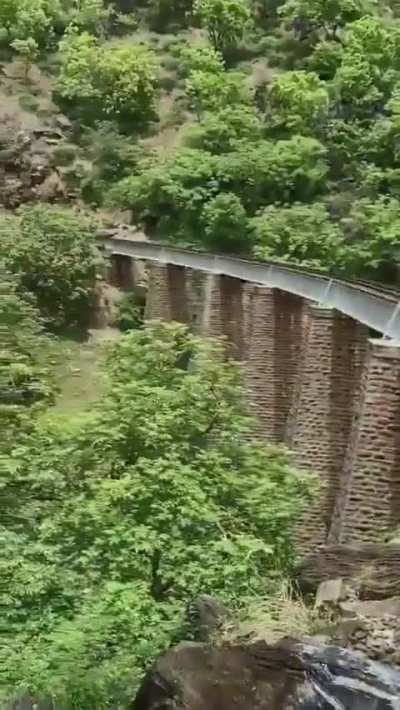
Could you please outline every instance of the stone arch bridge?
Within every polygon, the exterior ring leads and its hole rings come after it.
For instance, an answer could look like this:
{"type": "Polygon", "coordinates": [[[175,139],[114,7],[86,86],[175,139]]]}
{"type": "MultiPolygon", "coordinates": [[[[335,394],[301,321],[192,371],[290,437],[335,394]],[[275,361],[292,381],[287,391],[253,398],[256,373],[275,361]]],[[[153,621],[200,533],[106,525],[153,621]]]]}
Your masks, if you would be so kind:
{"type": "Polygon", "coordinates": [[[106,252],[111,258],[111,281],[124,290],[135,286],[135,265],[138,260],[146,262],[149,279],[146,307],[146,318],[185,321],[200,335],[226,336],[230,354],[243,362],[249,401],[256,418],[258,437],[270,442],[287,444],[294,453],[294,461],[298,467],[315,471],[320,479],[319,499],[306,513],[298,532],[298,544],[304,553],[318,545],[364,543],[377,541],[382,533],[400,524],[400,293],[367,283],[334,279],[316,272],[274,263],[263,263],[230,257],[176,249],[154,243],[124,238],[107,238],[104,243],[106,252]]]}

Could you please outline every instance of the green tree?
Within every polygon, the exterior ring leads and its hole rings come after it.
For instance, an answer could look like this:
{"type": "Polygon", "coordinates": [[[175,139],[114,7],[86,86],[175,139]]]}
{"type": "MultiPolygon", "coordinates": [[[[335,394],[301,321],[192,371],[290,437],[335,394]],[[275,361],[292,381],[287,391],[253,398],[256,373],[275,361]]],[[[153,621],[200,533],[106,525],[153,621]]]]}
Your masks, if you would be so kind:
{"type": "Polygon", "coordinates": [[[39,48],[36,40],[29,36],[26,40],[15,39],[11,44],[11,46],[21,58],[23,65],[23,73],[25,82],[27,82],[32,65],[37,58],[39,48]]]}
{"type": "Polygon", "coordinates": [[[109,192],[108,199],[111,205],[133,210],[138,220],[151,224],[160,238],[171,237],[188,242],[192,240],[199,241],[199,220],[202,206],[217,193],[218,189],[216,156],[206,151],[186,148],[182,148],[175,153],[161,160],[156,158],[150,164],[146,160],[139,170],[139,174],[124,179],[109,192]]]}
{"type": "Polygon", "coordinates": [[[295,204],[291,206],[279,206],[271,205],[265,209],[251,221],[255,244],[254,253],[259,258],[269,260],[285,261],[325,271],[335,271],[343,268],[345,246],[342,232],[337,224],[333,223],[326,208],[323,204],[315,203],[311,205],[295,204]]]}
{"type": "Polygon", "coordinates": [[[22,40],[34,39],[41,46],[47,45],[51,42],[54,26],[61,15],[61,6],[58,0],[2,0],[0,7],[0,28],[4,28],[9,42],[15,39],[22,40]]]}
{"type": "Polygon", "coordinates": [[[200,21],[202,25],[207,31],[210,41],[216,50],[224,54],[231,48],[236,46],[239,41],[243,36],[244,31],[250,19],[250,10],[245,0],[195,0],[193,5],[194,13],[200,21]]]}
{"type": "Polygon", "coordinates": [[[104,0],[76,0],[71,19],[72,24],[81,31],[85,30],[98,36],[104,36],[111,21],[115,13],[112,5],[106,5],[104,0]]]}
{"type": "Polygon", "coordinates": [[[244,75],[238,72],[222,72],[218,73],[199,70],[191,71],[191,73],[186,81],[185,89],[191,103],[191,106],[195,111],[199,119],[203,116],[204,112],[209,111],[213,112],[226,107],[230,107],[240,104],[250,103],[250,93],[244,81],[244,75]]]}
{"type": "Polygon", "coordinates": [[[326,39],[335,39],[339,30],[347,24],[356,20],[373,11],[376,4],[374,0],[287,0],[283,6],[279,9],[280,14],[285,18],[295,22],[297,26],[310,29],[319,30],[323,32],[326,39]]]}
{"type": "Polygon", "coordinates": [[[51,399],[52,389],[46,364],[45,354],[49,349],[49,338],[45,335],[43,324],[37,309],[27,296],[21,297],[18,279],[6,271],[4,263],[0,261],[0,421],[1,432],[0,463],[5,453],[16,439],[22,428],[31,425],[33,414],[51,399]]]}
{"type": "Polygon", "coordinates": [[[261,139],[263,126],[260,115],[250,106],[243,104],[224,107],[216,112],[205,113],[200,122],[187,130],[185,134],[185,143],[191,147],[200,148],[215,154],[229,152],[235,149],[239,141],[255,141],[261,139]]]}
{"type": "Polygon", "coordinates": [[[92,164],[92,171],[83,179],[81,188],[84,199],[92,204],[102,204],[105,194],[115,182],[134,173],[145,158],[147,151],[143,144],[137,143],[130,137],[122,134],[117,130],[117,125],[111,122],[103,122],[94,128],[88,128],[82,137],[82,144],[92,164]]]}
{"type": "Polygon", "coordinates": [[[316,44],[313,52],[308,61],[307,65],[309,69],[316,72],[322,80],[329,81],[334,78],[337,70],[342,63],[343,55],[343,45],[335,40],[322,40],[316,44]]]}
{"type": "Polygon", "coordinates": [[[109,352],[108,363],[109,388],[90,416],[76,424],[74,432],[42,424],[18,447],[3,483],[3,493],[9,502],[1,561],[3,617],[12,633],[0,646],[3,675],[11,688],[17,685],[68,700],[69,707],[103,709],[126,699],[144,668],[171,639],[180,622],[188,599],[200,592],[216,594],[235,608],[247,603],[248,599],[275,586],[290,567],[292,556],[290,531],[311,489],[308,480],[292,470],[284,452],[249,443],[249,423],[243,414],[239,370],[232,363],[224,362],[222,345],[194,338],[183,325],[154,323],[151,327],[125,335],[109,352]]]}
{"type": "Polygon", "coordinates": [[[371,17],[365,17],[349,25],[346,32],[342,60],[341,64],[338,68],[333,83],[337,98],[344,110],[344,116],[369,117],[374,117],[377,112],[383,113],[385,104],[389,98],[392,90],[399,79],[400,63],[400,36],[398,28],[389,26],[379,18],[371,17]]]}
{"type": "Polygon", "coordinates": [[[225,70],[223,58],[220,52],[207,45],[201,45],[187,46],[185,45],[179,53],[179,68],[180,74],[186,77],[194,71],[200,71],[209,73],[219,74],[225,70]]]}
{"type": "Polygon", "coordinates": [[[102,44],[94,37],[85,32],[81,34],[70,33],[61,44],[62,56],[62,64],[57,83],[57,95],[64,105],[89,123],[101,120],[115,120],[129,128],[140,128],[154,117],[154,104],[156,92],[157,68],[155,56],[146,46],[134,45],[111,47],[102,44]]]}
{"type": "Polygon", "coordinates": [[[257,209],[270,202],[290,200],[309,200],[321,191],[324,185],[327,173],[324,147],[314,138],[295,136],[290,139],[275,142],[262,140],[251,142],[238,140],[232,151],[219,155],[214,155],[208,151],[184,147],[150,166],[146,160],[138,175],[127,178],[116,185],[109,193],[109,200],[115,206],[132,209],[139,220],[152,225],[153,233],[162,238],[169,238],[188,243],[205,242],[201,219],[203,206],[221,192],[233,193],[239,197],[248,214],[253,215],[257,209]]]}
{"type": "Polygon", "coordinates": [[[273,82],[269,94],[269,102],[267,120],[270,126],[302,134],[317,133],[326,121],[329,109],[329,95],[326,86],[314,72],[293,71],[284,73],[273,82]]]}
{"type": "Polygon", "coordinates": [[[221,193],[206,203],[202,211],[201,218],[205,236],[205,243],[212,247],[230,251],[245,249],[249,247],[247,216],[246,211],[240,199],[237,195],[230,193],[221,193]]]}
{"type": "Polygon", "coordinates": [[[370,127],[360,120],[355,118],[347,121],[342,118],[331,118],[324,127],[324,142],[328,152],[328,160],[330,168],[330,175],[335,181],[346,179],[354,180],[355,173],[358,164],[362,162],[372,151],[374,155],[378,152],[384,153],[377,145],[379,138],[372,135],[370,127]]]}
{"type": "Polygon", "coordinates": [[[86,324],[93,302],[97,269],[100,264],[99,256],[96,249],[94,226],[89,220],[71,210],[41,205],[24,207],[14,219],[6,223],[6,227],[0,230],[0,252],[8,269],[18,276],[22,288],[34,295],[41,314],[52,328],[57,328],[67,325],[86,324]]]}
{"type": "Polygon", "coordinates": [[[320,192],[324,187],[328,169],[325,158],[326,150],[320,142],[311,137],[293,136],[288,140],[268,141],[264,140],[248,143],[244,141],[237,144],[236,150],[218,157],[217,174],[221,188],[239,195],[250,216],[264,205],[275,202],[308,201],[320,192]]]}
{"type": "Polygon", "coordinates": [[[376,199],[365,198],[357,201],[352,205],[349,215],[344,221],[345,232],[348,240],[346,256],[348,269],[351,274],[358,275],[368,274],[376,278],[383,277],[388,273],[393,276],[393,268],[395,269],[400,257],[399,243],[400,217],[400,202],[392,197],[381,196],[376,199]]]}

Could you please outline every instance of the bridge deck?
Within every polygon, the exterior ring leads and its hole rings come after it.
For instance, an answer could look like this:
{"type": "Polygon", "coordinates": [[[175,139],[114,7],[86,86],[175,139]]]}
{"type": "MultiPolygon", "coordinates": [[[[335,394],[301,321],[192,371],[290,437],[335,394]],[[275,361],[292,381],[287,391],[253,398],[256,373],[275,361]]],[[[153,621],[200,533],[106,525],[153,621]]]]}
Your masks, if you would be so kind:
{"type": "Polygon", "coordinates": [[[160,244],[126,238],[114,237],[104,241],[106,253],[123,255],[136,259],[181,266],[213,274],[225,275],[269,287],[276,288],[305,298],[327,307],[333,308],[364,324],[387,337],[400,342],[400,293],[393,289],[361,281],[351,281],[335,278],[311,270],[273,262],[259,262],[240,258],[179,249],[160,244]]]}

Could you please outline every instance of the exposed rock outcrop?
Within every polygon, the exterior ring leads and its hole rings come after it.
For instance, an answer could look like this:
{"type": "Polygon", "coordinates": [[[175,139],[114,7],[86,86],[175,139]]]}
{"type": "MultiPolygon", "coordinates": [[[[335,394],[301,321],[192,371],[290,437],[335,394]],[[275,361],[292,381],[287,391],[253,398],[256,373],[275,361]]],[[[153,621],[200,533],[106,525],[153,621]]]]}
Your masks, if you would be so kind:
{"type": "Polygon", "coordinates": [[[229,616],[229,612],[223,603],[214,597],[206,594],[200,594],[189,603],[186,611],[187,619],[192,628],[193,633],[192,637],[199,641],[207,641],[211,639],[224,622],[229,616]]]}
{"type": "Polygon", "coordinates": [[[0,133],[0,206],[7,208],[15,208],[24,203],[34,200],[42,200],[51,201],[65,199],[70,196],[65,182],[60,171],[54,165],[54,150],[65,143],[65,134],[60,127],[49,126],[27,128],[18,123],[18,118],[10,117],[1,124],[0,133]]]}
{"type": "Polygon", "coordinates": [[[275,646],[269,646],[262,642],[248,645],[214,647],[205,645],[184,643],[167,652],[148,673],[130,710],[355,710],[400,710],[400,673],[387,666],[368,660],[365,656],[334,647],[317,646],[286,640],[275,646]]]}

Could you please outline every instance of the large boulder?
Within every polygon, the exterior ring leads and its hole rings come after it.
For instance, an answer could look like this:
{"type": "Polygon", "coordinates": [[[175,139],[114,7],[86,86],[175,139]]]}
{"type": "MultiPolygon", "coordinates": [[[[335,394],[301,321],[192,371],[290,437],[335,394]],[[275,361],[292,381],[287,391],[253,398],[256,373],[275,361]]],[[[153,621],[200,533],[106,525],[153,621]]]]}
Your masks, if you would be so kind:
{"type": "Polygon", "coordinates": [[[274,646],[268,646],[264,641],[246,645],[223,645],[219,647],[203,644],[183,643],[165,653],[147,674],[129,710],[400,710],[400,673],[388,666],[371,661],[361,654],[329,646],[319,646],[287,639],[274,646]]]}

